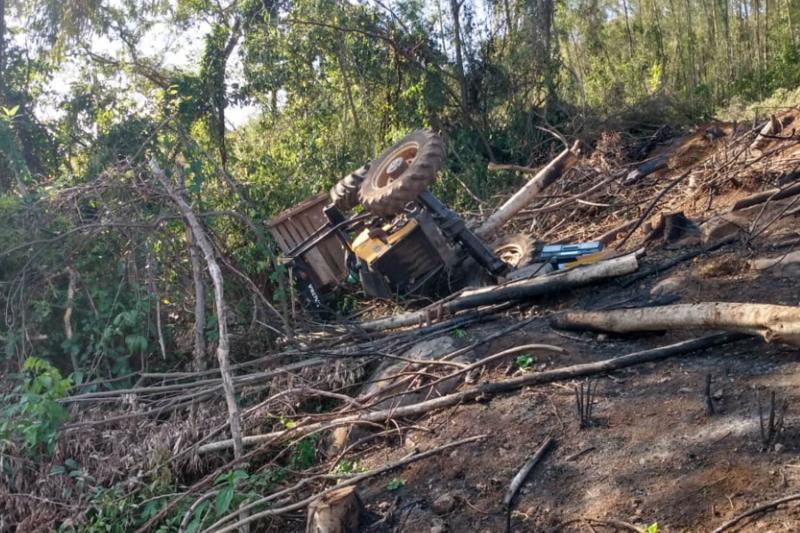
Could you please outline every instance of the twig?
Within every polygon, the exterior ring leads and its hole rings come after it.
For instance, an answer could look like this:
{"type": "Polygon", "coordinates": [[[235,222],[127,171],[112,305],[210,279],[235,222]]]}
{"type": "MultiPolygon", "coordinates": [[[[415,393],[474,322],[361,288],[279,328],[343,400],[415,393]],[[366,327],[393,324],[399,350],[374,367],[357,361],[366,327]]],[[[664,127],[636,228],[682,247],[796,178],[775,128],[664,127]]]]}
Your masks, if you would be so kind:
{"type": "Polygon", "coordinates": [[[635,533],[645,533],[644,531],[632,524],[620,520],[610,519],[575,518],[568,520],[557,525],[548,531],[548,533],[556,533],[562,530],[566,526],[577,522],[585,523],[589,525],[594,524],[626,530],[635,533]]]}
{"type": "Polygon", "coordinates": [[[705,384],[705,402],[707,413],[710,417],[715,414],[715,410],[711,393],[712,376],[710,373],[706,375],[705,384]]]}
{"type": "Polygon", "coordinates": [[[196,500],[189,508],[184,515],[179,526],[178,533],[184,533],[195,510],[205,501],[215,496],[218,492],[217,490],[213,490],[204,494],[196,500]]]}
{"type": "Polygon", "coordinates": [[[796,493],[758,506],[735,517],[712,531],[712,533],[721,533],[730,528],[745,518],[763,512],[767,511],[784,503],[800,499],[800,493],[796,493]]]}
{"type": "Polygon", "coordinates": [[[584,429],[590,426],[593,408],[594,394],[596,392],[597,382],[594,382],[594,388],[592,387],[593,381],[589,379],[584,388],[584,383],[580,383],[579,386],[574,388],[580,428],[584,429]]]}
{"type": "Polygon", "coordinates": [[[531,471],[542,458],[554,441],[553,437],[548,436],[545,440],[530,458],[526,461],[522,467],[513,478],[503,500],[503,504],[510,514],[512,501],[520,489],[522,485],[531,471]]]}
{"type": "Polygon", "coordinates": [[[595,446],[589,446],[569,456],[565,459],[568,462],[574,461],[574,460],[583,455],[595,449],[595,446]]]}

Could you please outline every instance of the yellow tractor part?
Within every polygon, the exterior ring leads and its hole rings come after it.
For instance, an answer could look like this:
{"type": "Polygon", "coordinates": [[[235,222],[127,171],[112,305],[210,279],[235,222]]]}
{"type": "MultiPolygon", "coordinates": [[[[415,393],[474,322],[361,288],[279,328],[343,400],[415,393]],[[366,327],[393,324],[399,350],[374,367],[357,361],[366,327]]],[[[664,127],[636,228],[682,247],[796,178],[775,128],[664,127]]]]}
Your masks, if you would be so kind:
{"type": "Polygon", "coordinates": [[[568,269],[591,264],[607,259],[612,255],[613,250],[605,250],[577,257],[575,260],[563,264],[562,269],[568,269]]]}
{"type": "Polygon", "coordinates": [[[418,225],[417,221],[412,219],[400,229],[388,235],[391,225],[384,226],[383,230],[388,234],[384,239],[377,237],[370,237],[370,230],[366,229],[359,234],[354,240],[352,244],[352,248],[356,256],[370,266],[388,251],[397,243],[412,232],[418,225]]]}

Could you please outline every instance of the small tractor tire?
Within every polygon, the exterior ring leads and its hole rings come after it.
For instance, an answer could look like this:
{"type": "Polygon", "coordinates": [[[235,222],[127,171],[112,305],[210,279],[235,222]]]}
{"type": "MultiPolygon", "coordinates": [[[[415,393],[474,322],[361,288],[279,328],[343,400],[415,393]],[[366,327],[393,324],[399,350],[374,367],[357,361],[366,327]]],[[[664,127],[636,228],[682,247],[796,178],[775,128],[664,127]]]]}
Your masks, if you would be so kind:
{"type": "Polygon", "coordinates": [[[528,235],[521,233],[507,235],[493,242],[490,246],[491,250],[502,260],[515,269],[521,268],[532,263],[535,253],[535,244],[532,238],[528,235]]]}
{"type": "Polygon", "coordinates": [[[445,145],[441,137],[435,133],[427,130],[417,130],[383,152],[372,164],[360,190],[360,199],[365,209],[378,216],[389,217],[401,212],[405,205],[415,200],[435,178],[443,164],[445,156],[445,145]]]}
{"type": "Polygon", "coordinates": [[[349,174],[337,182],[330,190],[330,197],[332,202],[335,207],[342,211],[349,211],[359,204],[359,191],[368,171],[370,165],[368,163],[357,170],[349,174]]]}

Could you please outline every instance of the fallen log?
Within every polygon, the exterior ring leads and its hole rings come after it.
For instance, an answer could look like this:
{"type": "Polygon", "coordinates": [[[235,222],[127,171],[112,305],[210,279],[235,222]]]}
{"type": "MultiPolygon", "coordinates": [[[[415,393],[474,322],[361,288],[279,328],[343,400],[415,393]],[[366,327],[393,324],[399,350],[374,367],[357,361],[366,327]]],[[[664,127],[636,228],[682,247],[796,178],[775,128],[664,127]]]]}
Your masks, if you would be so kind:
{"type": "Polygon", "coordinates": [[[543,190],[554,182],[577,161],[581,145],[577,140],[572,147],[563,151],[539,172],[526,184],[493,213],[476,231],[477,235],[484,238],[494,234],[518,212],[525,207],[543,190]]]}
{"type": "Polygon", "coordinates": [[[800,307],[750,303],[705,302],[697,304],[679,304],[667,306],[607,311],[586,311],[568,312],[551,319],[551,325],[559,329],[578,330],[589,330],[620,333],[688,329],[717,329],[742,332],[747,334],[761,336],[768,342],[776,341],[800,347],[800,307]]]}
{"type": "Polygon", "coordinates": [[[800,194],[800,182],[784,188],[776,188],[754,194],[737,201],[732,207],[730,211],[736,211],[769,201],[774,201],[783,199],[800,194]]]}
{"type": "Polygon", "coordinates": [[[609,244],[614,241],[619,234],[627,231],[638,223],[636,220],[631,220],[613,228],[595,239],[605,246],[609,244]]]}
{"type": "MultiPolygon", "coordinates": [[[[714,334],[653,349],[636,352],[618,357],[595,362],[575,365],[538,373],[528,373],[518,377],[496,382],[490,382],[458,392],[410,405],[396,407],[360,414],[347,415],[336,419],[296,426],[295,428],[263,434],[244,437],[244,444],[248,446],[266,442],[273,442],[286,438],[296,438],[334,428],[343,425],[364,423],[385,422],[386,420],[420,415],[435,410],[455,405],[462,402],[516,390],[522,387],[542,384],[599,374],[621,369],[743,339],[747,335],[736,333],[714,334]]],[[[211,443],[198,447],[198,453],[202,454],[231,448],[232,443],[229,439],[211,443]]]]}
{"type": "Polygon", "coordinates": [[[774,270],[780,275],[787,277],[792,277],[797,276],[800,271],[800,250],[772,258],[761,258],[752,260],[750,263],[751,268],[758,270],[774,270]]]}
{"type": "Polygon", "coordinates": [[[359,326],[363,331],[371,332],[410,326],[431,321],[434,317],[439,318],[464,310],[502,302],[523,300],[567,290],[595,282],[632,273],[638,268],[638,262],[634,253],[543,277],[514,281],[501,285],[465,291],[460,296],[422,310],[404,313],[390,317],[363,322],[359,326]]]}
{"type": "Polygon", "coordinates": [[[661,169],[667,168],[669,160],[669,154],[662,154],[647,161],[640,166],[630,172],[623,181],[623,185],[629,186],[637,182],[641,179],[661,169]]]}

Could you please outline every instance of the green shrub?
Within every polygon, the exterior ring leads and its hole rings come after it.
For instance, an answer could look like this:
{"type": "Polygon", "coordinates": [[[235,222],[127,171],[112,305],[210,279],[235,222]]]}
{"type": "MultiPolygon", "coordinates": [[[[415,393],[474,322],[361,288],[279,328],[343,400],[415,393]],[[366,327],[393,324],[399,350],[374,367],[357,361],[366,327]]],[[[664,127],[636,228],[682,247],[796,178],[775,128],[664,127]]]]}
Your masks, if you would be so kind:
{"type": "Polygon", "coordinates": [[[44,452],[51,453],[57,438],[61,424],[68,419],[68,412],[58,401],[66,396],[72,384],[71,379],[62,377],[58,369],[47,361],[34,357],[27,357],[22,368],[23,382],[16,387],[12,394],[4,398],[3,420],[0,424],[0,445],[20,440],[22,447],[28,454],[33,455],[44,452]]]}

